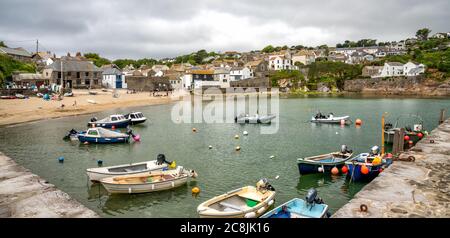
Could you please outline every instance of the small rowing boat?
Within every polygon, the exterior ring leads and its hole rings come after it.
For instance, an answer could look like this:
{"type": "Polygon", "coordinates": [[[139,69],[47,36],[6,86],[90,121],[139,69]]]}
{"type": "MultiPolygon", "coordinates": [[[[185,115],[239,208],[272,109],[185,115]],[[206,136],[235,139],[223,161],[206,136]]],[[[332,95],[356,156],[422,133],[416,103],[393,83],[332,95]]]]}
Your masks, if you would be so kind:
{"type": "Polygon", "coordinates": [[[135,194],[136,193],[143,193],[159,191],[172,189],[186,184],[189,177],[195,177],[195,172],[186,170],[182,167],[178,165],[177,169],[171,170],[164,170],[152,171],[143,173],[121,176],[117,176],[105,178],[100,181],[101,183],[110,194],[121,193],[135,194]]]}
{"type": "Polygon", "coordinates": [[[306,197],[305,200],[299,198],[295,198],[287,202],[268,212],[259,218],[326,218],[330,217],[328,210],[328,205],[323,203],[323,200],[317,196],[317,192],[314,188],[310,188],[306,197]]]}
{"type": "Polygon", "coordinates": [[[258,182],[256,187],[252,186],[248,186],[236,189],[221,195],[212,198],[200,204],[196,210],[201,218],[255,218],[260,216],[266,212],[274,203],[274,198],[276,193],[272,186],[268,183],[266,179],[263,179],[258,182]]]}
{"type": "Polygon", "coordinates": [[[165,160],[165,156],[163,154],[159,154],[156,160],[127,164],[106,167],[90,168],[86,170],[88,176],[91,181],[99,181],[103,179],[108,177],[128,175],[148,172],[165,169],[168,165],[173,163],[165,160]]]}
{"type": "Polygon", "coordinates": [[[378,146],[374,146],[369,153],[362,153],[353,158],[345,163],[348,171],[347,176],[351,181],[369,181],[373,179],[378,176],[381,171],[389,165],[388,161],[385,159],[383,159],[378,146]]]}
{"type": "Polygon", "coordinates": [[[345,162],[349,160],[353,154],[352,151],[347,149],[347,146],[343,145],[341,148],[341,151],[311,157],[301,158],[297,159],[298,168],[301,175],[316,173],[330,173],[332,169],[336,167],[340,172],[345,163],[345,162]]]}
{"type": "Polygon", "coordinates": [[[271,123],[272,120],[276,118],[276,116],[272,114],[266,115],[261,116],[261,115],[256,114],[253,116],[245,115],[241,114],[235,118],[235,122],[241,124],[267,124],[271,123]]]}

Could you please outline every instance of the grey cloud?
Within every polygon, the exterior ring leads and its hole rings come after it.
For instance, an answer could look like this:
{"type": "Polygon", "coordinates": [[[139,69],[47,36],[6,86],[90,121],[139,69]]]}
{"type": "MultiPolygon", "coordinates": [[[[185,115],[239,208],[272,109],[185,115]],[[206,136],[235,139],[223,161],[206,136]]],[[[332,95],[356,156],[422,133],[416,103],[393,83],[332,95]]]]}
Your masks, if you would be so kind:
{"type": "Polygon", "coordinates": [[[395,40],[413,36],[418,28],[429,27],[434,31],[449,31],[450,13],[450,1],[446,0],[380,0],[376,1],[358,0],[286,0],[282,1],[264,0],[231,1],[219,0],[215,1],[199,0],[185,1],[181,0],[129,1],[88,0],[70,1],[46,0],[1,0],[0,5],[0,40],[12,41],[11,45],[34,49],[32,43],[15,43],[14,41],[39,38],[45,48],[60,54],[70,51],[94,51],[111,58],[170,57],[202,49],[221,51],[234,49],[239,50],[259,49],[268,44],[298,44],[311,45],[328,44],[332,45],[345,40],[355,40],[368,37],[380,40],[395,40]],[[320,31],[319,35],[302,35],[303,33],[320,31]],[[238,29],[240,35],[225,32],[238,29]],[[233,25],[225,27],[229,20],[233,25]]]}

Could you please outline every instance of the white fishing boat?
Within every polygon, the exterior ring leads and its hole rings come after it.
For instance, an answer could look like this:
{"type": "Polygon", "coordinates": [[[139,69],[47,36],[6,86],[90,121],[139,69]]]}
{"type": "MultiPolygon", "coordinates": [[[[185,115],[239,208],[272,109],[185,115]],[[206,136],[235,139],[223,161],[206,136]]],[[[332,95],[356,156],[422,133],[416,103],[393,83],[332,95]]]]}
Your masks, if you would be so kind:
{"type": "Polygon", "coordinates": [[[91,181],[99,181],[105,178],[116,176],[120,176],[129,175],[160,170],[167,168],[168,164],[157,160],[135,163],[119,165],[106,167],[90,168],[86,170],[88,176],[91,181]]]}
{"type": "Polygon", "coordinates": [[[258,182],[256,187],[252,186],[248,186],[237,189],[215,197],[200,204],[196,210],[201,218],[255,218],[261,216],[274,204],[274,198],[276,193],[271,185],[267,182],[266,178],[258,182]]]}
{"type": "Polygon", "coordinates": [[[314,123],[333,124],[342,124],[342,122],[343,120],[345,124],[351,124],[350,116],[334,116],[332,112],[328,115],[327,116],[320,113],[320,112],[311,118],[311,122],[314,123]]]}
{"type": "Polygon", "coordinates": [[[128,194],[143,193],[159,191],[172,189],[186,184],[189,177],[194,177],[195,172],[185,170],[183,167],[179,166],[173,170],[164,170],[152,171],[143,173],[121,176],[117,176],[105,178],[100,181],[101,183],[108,192],[112,194],[117,193],[126,193],[128,194]]]}
{"type": "Polygon", "coordinates": [[[241,124],[267,124],[271,123],[272,120],[276,118],[276,115],[271,114],[267,115],[263,115],[263,116],[256,114],[253,116],[252,116],[241,114],[235,118],[235,122],[241,124]]]}
{"type": "Polygon", "coordinates": [[[114,115],[111,115],[105,118],[99,120],[95,117],[91,119],[88,123],[88,127],[96,127],[113,128],[111,127],[120,128],[125,128],[129,125],[130,121],[131,120],[126,118],[122,115],[118,114],[114,115]]]}
{"type": "Polygon", "coordinates": [[[143,114],[142,112],[132,112],[123,116],[127,119],[130,119],[130,124],[132,125],[141,124],[139,123],[144,123],[147,119],[143,114]]]}

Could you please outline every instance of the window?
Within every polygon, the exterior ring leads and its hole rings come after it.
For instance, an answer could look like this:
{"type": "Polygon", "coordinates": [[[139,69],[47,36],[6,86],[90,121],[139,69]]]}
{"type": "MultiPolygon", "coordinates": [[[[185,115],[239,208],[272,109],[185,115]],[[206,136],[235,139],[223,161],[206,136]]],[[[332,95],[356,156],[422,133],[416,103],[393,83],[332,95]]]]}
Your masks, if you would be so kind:
{"type": "Polygon", "coordinates": [[[117,121],[118,120],[117,117],[111,117],[111,121],[117,121]]]}
{"type": "Polygon", "coordinates": [[[132,114],[129,116],[133,119],[135,119],[136,118],[134,114],[132,114]]]}
{"type": "Polygon", "coordinates": [[[89,76],[89,72],[85,72],[85,76],[88,77],[89,76]]]}
{"type": "Polygon", "coordinates": [[[70,76],[71,76],[71,72],[68,72],[67,75],[70,76]]]}
{"type": "Polygon", "coordinates": [[[94,81],[94,85],[98,85],[98,80],[96,78],[94,81]]]}
{"type": "Polygon", "coordinates": [[[97,75],[97,72],[94,72],[94,76],[96,79],[97,75]]]}
{"type": "Polygon", "coordinates": [[[46,72],[46,76],[48,76],[48,72],[46,72]]]}
{"type": "Polygon", "coordinates": [[[81,85],[81,79],[77,79],[76,82],[77,85],[81,85]]]}
{"type": "Polygon", "coordinates": [[[90,80],[88,79],[85,80],[85,85],[90,85],[90,80]]]}
{"type": "Polygon", "coordinates": [[[88,135],[92,135],[97,136],[98,135],[98,131],[96,130],[89,130],[88,133],[88,135]]]}
{"type": "Polygon", "coordinates": [[[58,79],[62,78],[61,77],[61,72],[58,72],[58,79]]]}
{"type": "Polygon", "coordinates": [[[77,72],[77,78],[80,78],[80,72],[77,72]]]}

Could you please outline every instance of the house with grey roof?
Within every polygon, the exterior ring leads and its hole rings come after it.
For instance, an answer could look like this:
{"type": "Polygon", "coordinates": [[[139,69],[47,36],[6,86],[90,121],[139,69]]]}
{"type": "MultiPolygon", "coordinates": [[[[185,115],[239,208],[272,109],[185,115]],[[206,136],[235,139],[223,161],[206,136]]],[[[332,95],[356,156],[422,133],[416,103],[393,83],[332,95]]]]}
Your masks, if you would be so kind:
{"type": "Polygon", "coordinates": [[[27,51],[21,47],[17,48],[0,47],[0,54],[4,54],[8,55],[14,59],[21,61],[30,62],[32,61],[32,54],[27,51]]]}
{"type": "Polygon", "coordinates": [[[93,64],[93,62],[80,57],[75,57],[65,56],[58,59],[55,59],[53,63],[49,65],[44,68],[43,73],[44,77],[48,79],[51,84],[63,85],[63,87],[70,88],[100,88],[102,79],[102,70],[93,64]]]}
{"type": "Polygon", "coordinates": [[[102,75],[102,86],[106,88],[113,89],[127,88],[127,85],[125,79],[125,75],[117,66],[113,65],[109,65],[105,67],[100,68],[103,70],[102,75]]]}
{"type": "Polygon", "coordinates": [[[383,67],[380,74],[372,77],[390,77],[403,76],[404,72],[404,64],[397,62],[386,62],[383,67]]]}

